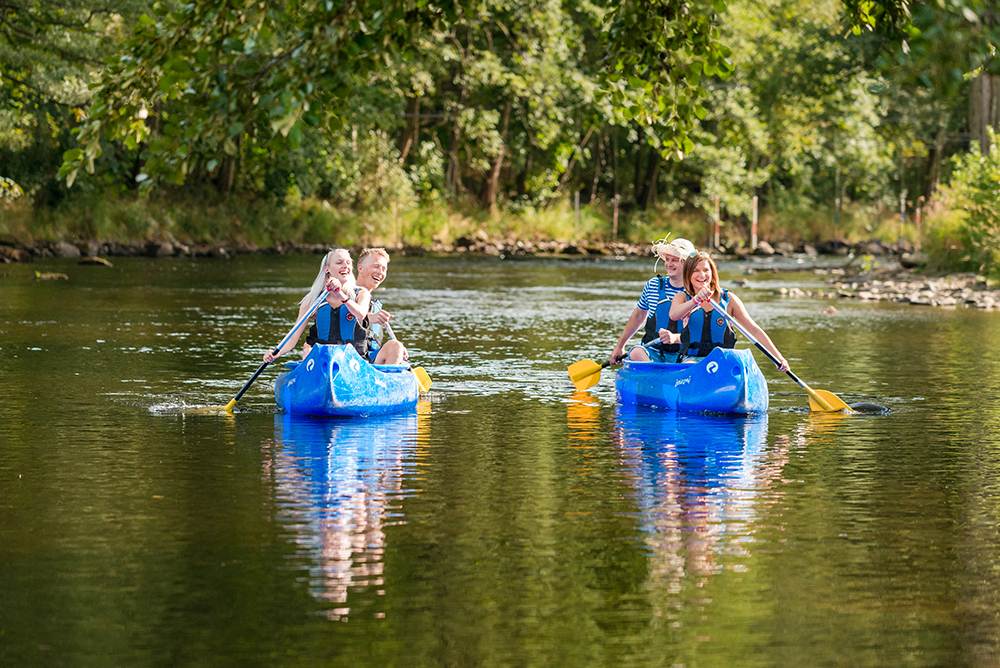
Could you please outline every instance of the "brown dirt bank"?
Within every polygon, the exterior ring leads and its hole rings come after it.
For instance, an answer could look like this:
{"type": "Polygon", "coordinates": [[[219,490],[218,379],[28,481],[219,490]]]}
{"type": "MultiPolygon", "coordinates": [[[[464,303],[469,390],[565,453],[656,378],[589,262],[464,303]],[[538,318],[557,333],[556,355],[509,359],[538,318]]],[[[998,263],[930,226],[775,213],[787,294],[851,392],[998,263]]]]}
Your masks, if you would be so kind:
{"type": "MultiPolygon", "coordinates": [[[[321,254],[329,247],[321,244],[282,244],[264,249],[247,242],[200,244],[190,244],[172,240],[156,240],[143,242],[49,241],[25,243],[14,240],[0,240],[0,263],[29,262],[36,258],[60,257],[64,258],[132,256],[161,257],[212,257],[221,258],[242,254],[258,253],[267,254],[308,253],[321,254]]],[[[586,241],[571,243],[552,240],[526,240],[511,238],[491,238],[483,232],[470,237],[459,237],[453,244],[435,243],[427,247],[398,246],[389,250],[404,255],[480,255],[504,258],[550,256],[573,258],[626,257],[646,257],[650,256],[649,245],[620,242],[586,241]]],[[[829,255],[847,256],[853,254],[888,255],[911,253],[913,249],[907,243],[889,244],[874,240],[855,244],[833,240],[817,244],[797,244],[762,241],[754,252],[744,248],[719,249],[719,254],[738,257],[804,254],[808,256],[829,255]]]]}

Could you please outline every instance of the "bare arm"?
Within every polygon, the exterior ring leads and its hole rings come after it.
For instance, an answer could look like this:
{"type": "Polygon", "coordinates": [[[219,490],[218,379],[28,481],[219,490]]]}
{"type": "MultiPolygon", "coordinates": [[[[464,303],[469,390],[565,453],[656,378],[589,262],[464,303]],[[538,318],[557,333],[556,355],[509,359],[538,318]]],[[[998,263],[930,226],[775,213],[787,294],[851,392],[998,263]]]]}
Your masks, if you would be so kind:
{"type": "Polygon", "coordinates": [[[679,322],[686,321],[693,312],[704,303],[711,298],[711,292],[707,287],[703,287],[693,299],[689,299],[684,291],[676,293],[672,302],[670,310],[670,319],[679,322]]]}
{"type": "Polygon", "coordinates": [[[609,358],[612,363],[617,362],[623,355],[624,348],[627,343],[635,334],[644,323],[648,315],[649,311],[635,307],[626,324],[622,334],[619,338],[609,358]]]}
{"type": "Polygon", "coordinates": [[[331,305],[335,308],[343,304],[356,319],[361,322],[367,317],[371,301],[371,292],[365,288],[361,287],[356,295],[342,291],[334,296],[336,303],[331,305]],[[347,297],[346,301],[343,300],[347,297]]]}
{"type": "Polygon", "coordinates": [[[770,352],[782,363],[778,370],[786,371],[790,368],[788,363],[766,333],[751,317],[742,301],[736,295],[732,295],[730,303],[726,311],[750,333],[770,352]]]}
{"type": "Polygon", "coordinates": [[[692,311],[697,307],[693,300],[689,300],[684,292],[678,292],[674,295],[669,312],[670,319],[676,321],[681,321],[689,316],[692,311]]]}

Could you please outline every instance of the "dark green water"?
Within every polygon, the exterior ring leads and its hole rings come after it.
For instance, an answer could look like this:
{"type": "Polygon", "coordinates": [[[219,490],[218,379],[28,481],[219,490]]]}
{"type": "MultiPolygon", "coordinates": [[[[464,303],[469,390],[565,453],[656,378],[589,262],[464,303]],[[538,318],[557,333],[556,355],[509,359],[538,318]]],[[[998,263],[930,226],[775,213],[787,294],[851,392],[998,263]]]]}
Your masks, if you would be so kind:
{"type": "MultiPolygon", "coordinates": [[[[650,269],[649,264],[396,259],[383,294],[398,333],[435,381],[429,403],[419,414],[369,421],[294,421],[272,412],[271,373],[250,392],[236,418],[195,414],[188,406],[225,403],[289,326],[319,258],[246,257],[228,261],[118,260],[112,270],[54,263],[0,269],[0,665],[278,664],[283,665],[995,665],[1000,653],[1000,314],[840,302],[835,316],[821,314],[828,302],[771,298],[773,287],[819,285],[811,274],[754,274],[740,292],[802,378],[849,401],[877,401],[894,409],[889,416],[823,417],[808,415],[804,392],[757,357],[771,384],[771,412],[746,420],[621,411],[614,404],[613,372],[583,401],[573,397],[564,371],[569,362],[608,354],[650,269]],[[66,271],[69,282],[35,282],[34,269],[66,271]]],[[[724,278],[741,278],[741,265],[725,265],[724,278]]]]}

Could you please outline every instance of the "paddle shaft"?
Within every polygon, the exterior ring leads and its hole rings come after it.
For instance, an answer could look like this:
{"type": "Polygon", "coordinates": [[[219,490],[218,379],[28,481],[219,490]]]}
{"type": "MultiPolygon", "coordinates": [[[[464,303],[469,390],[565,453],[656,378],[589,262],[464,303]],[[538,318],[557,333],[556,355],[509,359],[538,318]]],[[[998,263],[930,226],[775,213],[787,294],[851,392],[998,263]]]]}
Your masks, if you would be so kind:
{"type": "MultiPolygon", "coordinates": [[[[781,363],[776,356],[767,349],[737,321],[718,304],[710,298],[709,302],[713,309],[720,314],[773,362],[777,368],[781,368],[781,363]]],[[[789,369],[784,371],[790,378],[812,395],[814,391],[808,385],[789,369]]]]}
{"type": "MultiPolygon", "coordinates": [[[[296,323],[293,327],[271,352],[276,356],[286,344],[299,329],[326,300],[330,291],[324,290],[321,294],[308,310],[296,323]]],[[[235,405],[248,390],[271,362],[264,361],[229,403],[230,406],[235,405]]]]}
{"type": "MultiPolygon", "coordinates": [[[[398,340],[394,333],[392,329],[390,323],[386,322],[383,327],[387,336],[392,340],[398,340]]],[[[380,301],[378,304],[378,308],[370,311],[370,316],[383,310],[381,307],[380,301]]]]}

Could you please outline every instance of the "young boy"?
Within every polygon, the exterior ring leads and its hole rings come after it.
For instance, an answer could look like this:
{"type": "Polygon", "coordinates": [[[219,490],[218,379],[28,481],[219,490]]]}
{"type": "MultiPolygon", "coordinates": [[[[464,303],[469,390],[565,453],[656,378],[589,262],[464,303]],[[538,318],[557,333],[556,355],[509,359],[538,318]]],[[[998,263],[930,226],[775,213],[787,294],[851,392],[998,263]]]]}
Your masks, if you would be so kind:
{"type": "Polygon", "coordinates": [[[668,242],[663,241],[655,242],[652,247],[653,253],[663,261],[666,269],[666,277],[658,274],[647,281],[636,305],[610,357],[612,364],[623,357],[625,346],[635,333],[645,324],[645,332],[642,340],[643,345],[632,347],[628,358],[636,361],[674,362],[679,351],[680,328],[676,322],[670,320],[669,311],[674,295],[683,291],[683,271],[685,259],[696,254],[695,246],[686,239],[678,238],[668,242]]]}

